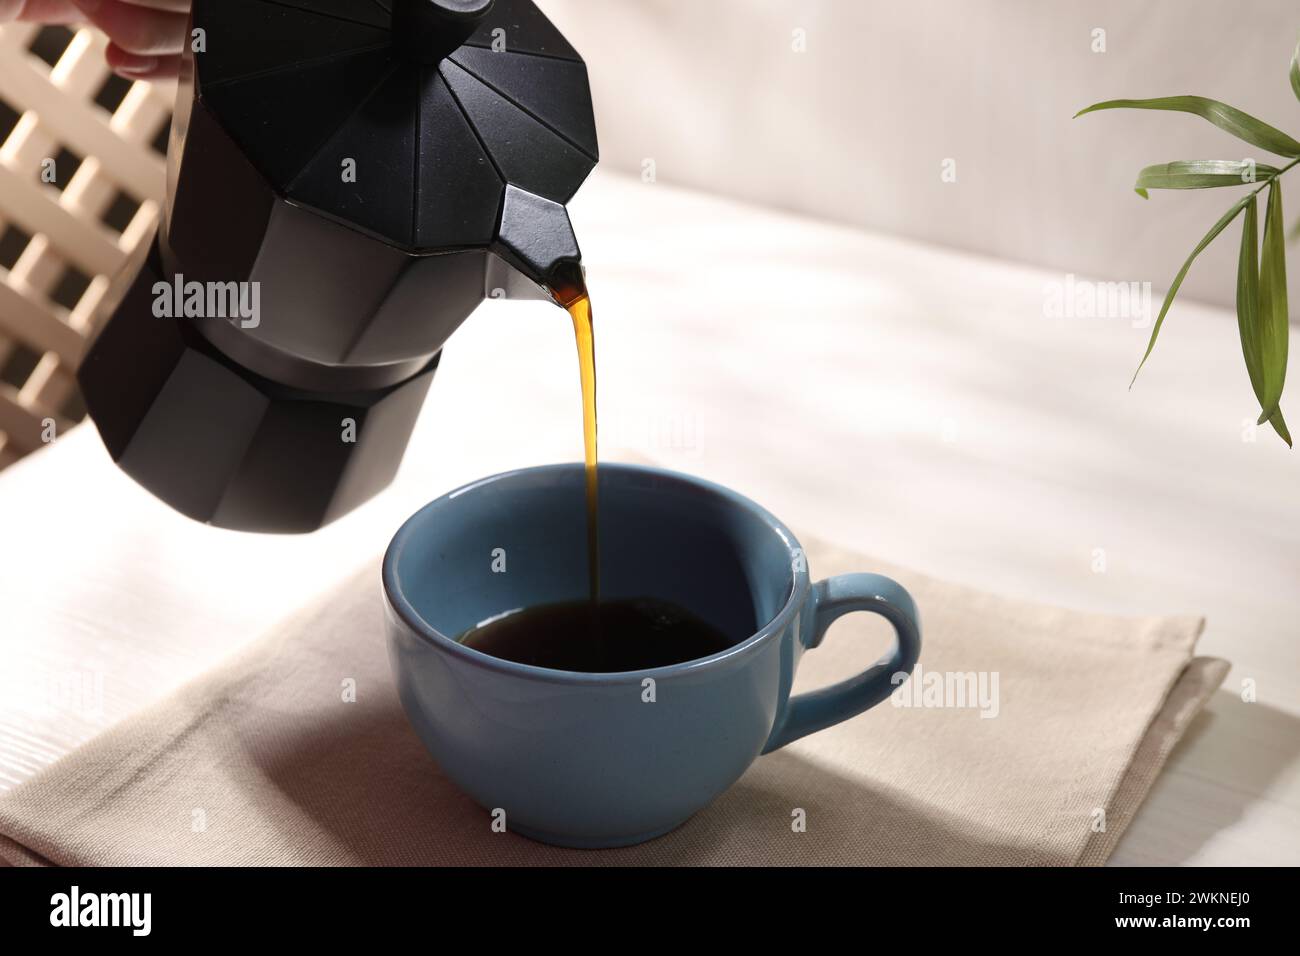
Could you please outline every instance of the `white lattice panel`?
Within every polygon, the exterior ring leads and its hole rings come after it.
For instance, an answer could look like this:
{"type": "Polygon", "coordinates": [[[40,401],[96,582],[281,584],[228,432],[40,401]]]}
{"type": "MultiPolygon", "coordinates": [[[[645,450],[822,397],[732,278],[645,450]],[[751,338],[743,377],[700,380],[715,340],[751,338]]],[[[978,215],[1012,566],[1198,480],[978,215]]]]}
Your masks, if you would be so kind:
{"type": "Polygon", "coordinates": [[[116,285],[129,280],[122,267],[142,243],[152,240],[165,185],[165,159],[155,146],[164,141],[175,90],[174,83],[130,82],[113,77],[104,62],[105,37],[90,28],[43,27],[24,23],[0,26],[0,469],[40,445],[49,419],[58,431],[81,414],[73,378],[87,341],[116,285]]]}

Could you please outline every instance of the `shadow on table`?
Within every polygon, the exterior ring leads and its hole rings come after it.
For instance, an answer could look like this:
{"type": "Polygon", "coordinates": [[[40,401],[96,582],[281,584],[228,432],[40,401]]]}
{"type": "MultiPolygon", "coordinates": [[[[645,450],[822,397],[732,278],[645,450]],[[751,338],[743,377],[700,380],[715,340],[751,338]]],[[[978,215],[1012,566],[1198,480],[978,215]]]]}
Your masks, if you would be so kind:
{"type": "MultiPolygon", "coordinates": [[[[1071,861],[1045,858],[1030,847],[1034,834],[1011,837],[989,824],[952,816],[897,793],[851,780],[785,750],[760,758],[738,783],[675,832],[637,847],[592,851],[547,847],[511,833],[492,833],[490,817],[444,776],[410,728],[391,687],[367,704],[355,703],[305,727],[244,742],[250,756],[271,783],[309,818],[321,863],[380,865],[617,865],[982,864],[1038,862],[1061,865],[1071,861]],[[794,810],[805,811],[806,832],[794,832],[794,810]]],[[[277,835],[280,841],[301,843],[305,837],[302,819],[277,835]]]]}
{"type": "Polygon", "coordinates": [[[1157,814],[1167,822],[1162,831],[1175,830],[1174,838],[1158,844],[1150,841],[1141,828],[1127,832],[1116,847],[1117,862],[1145,865],[1175,865],[1194,861],[1195,856],[1218,833],[1237,823],[1300,756],[1300,717],[1260,703],[1245,703],[1232,691],[1220,690],[1194,719],[1170,755],[1168,763],[1156,781],[1139,815],[1157,814]],[[1193,774],[1199,782],[1195,789],[1172,782],[1180,774],[1193,774]],[[1196,794],[1195,806],[1188,808],[1188,793],[1196,794]],[[1212,782],[1217,779],[1234,781],[1232,787],[1212,782]]]}

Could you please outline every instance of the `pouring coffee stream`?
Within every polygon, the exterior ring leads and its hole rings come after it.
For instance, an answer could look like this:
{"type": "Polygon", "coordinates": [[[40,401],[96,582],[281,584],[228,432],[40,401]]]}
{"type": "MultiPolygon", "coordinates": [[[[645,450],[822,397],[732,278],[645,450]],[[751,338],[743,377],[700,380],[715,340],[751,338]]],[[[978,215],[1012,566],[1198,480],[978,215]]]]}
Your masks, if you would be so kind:
{"type": "Polygon", "coordinates": [[[584,458],[589,586],[589,600],[594,610],[600,601],[598,479],[598,424],[596,402],[596,378],[594,322],[590,298],[580,264],[564,265],[552,277],[550,288],[555,301],[568,311],[572,320],[579,361],[583,416],[584,458]]]}

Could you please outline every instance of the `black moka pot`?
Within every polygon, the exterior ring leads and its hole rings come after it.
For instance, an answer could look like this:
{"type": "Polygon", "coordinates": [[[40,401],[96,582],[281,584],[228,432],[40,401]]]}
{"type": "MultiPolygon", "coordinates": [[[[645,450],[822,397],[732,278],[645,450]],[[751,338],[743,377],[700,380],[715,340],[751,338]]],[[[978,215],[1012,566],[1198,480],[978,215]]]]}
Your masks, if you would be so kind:
{"type": "Polygon", "coordinates": [[[530,0],[195,0],[169,146],[167,199],[159,234],[136,279],[86,355],[78,376],[88,410],[112,456],[135,480],[185,515],[222,527],[267,532],[309,532],[347,512],[386,486],[393,478],[447,339],[485,297],[539,297],[557,274],[571,275],[580,257],[565,206],[598,159],[586,65],[530,0]]]}

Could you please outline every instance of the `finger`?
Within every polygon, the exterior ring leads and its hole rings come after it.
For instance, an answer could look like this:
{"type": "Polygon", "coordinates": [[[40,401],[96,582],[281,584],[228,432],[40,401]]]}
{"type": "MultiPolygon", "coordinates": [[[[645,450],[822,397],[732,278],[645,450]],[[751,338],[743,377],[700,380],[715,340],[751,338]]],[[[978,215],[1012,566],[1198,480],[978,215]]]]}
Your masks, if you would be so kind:
{"type": "Polygon", "coordinates": [[[74,0],[77,6],[88,19],[108,36],[110,40],[125,52],[146,56],[161,56],[179,53],[182,49],[187,18],[184,14],[155,10],[116,0],[74,0]]]}
{"type": "Polygon", "coordinates": [[[181,59],[180,55],[142,55],[129,52],[111,43],[106,50],[106,60],[111,69],[122,77],[132,80],[147,80],[170,78],[178,75],[181,59]]]}
{"type": "Polygon", "coordinates": [[[140,6],[157,10],[177,12],[188,14],[191,6],[191,0],[124,0],[129,5],[140,6]]]}
{"type": "Polygon", "coordinates": [[[83,14],[68,0],[0,0],[0,24],[17,20],[33,21],[52,24],[64,24],[84,19],[83,14]]]}

